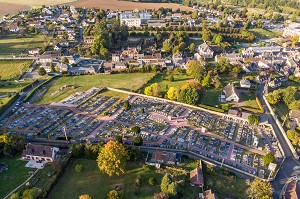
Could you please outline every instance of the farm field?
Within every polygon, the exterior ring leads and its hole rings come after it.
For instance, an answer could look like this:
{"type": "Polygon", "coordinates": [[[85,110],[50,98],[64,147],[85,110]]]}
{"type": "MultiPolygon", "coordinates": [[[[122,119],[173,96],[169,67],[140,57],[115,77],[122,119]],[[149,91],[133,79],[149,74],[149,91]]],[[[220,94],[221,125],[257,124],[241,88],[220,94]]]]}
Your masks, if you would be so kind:
{"type": "Polygon", "coordinates": [[[48,88],[44,95],[38,99],[34,100],[35,103],[46,104],[53,102],[57,102],[63,99],[76,92],[85,91],[93,87],[97,87],[100,88],[105,87],[109,87],[127,90],[134,90],[139,88],[148,81],[156,74],[152,73],[138,73],[140,74],[132,73],[127,73],[125,74],[101,75],[93,75],[65,77],[61,77],[55,80],[48,85],[47,86],[48,88]],[[76,86],[78,88],[72,89],[64,90],[54,94],[54,92],[58,90],[62,87],[67,84],[76,86]]]}
{"type": "Polygon", "coordinates": [[[21,75],[28,69],[31,63],[31,61],[29,60],[13,60],[11,61],[0,61],[0,80],[4,80],[13,79],[20,76],[21,75]]]}
{"type": "Polygon", "coordinates": [[[27,50],[31,48],[40,47],[42,47],[47,40],[47,39],[45,36],[41,35],[37,35],[33,37],[21,38],[16,38],[14,34],[13,36],[15,37],[9,36],[11,37],[1,37],[0,42],[0,55],[14,55],[23,53],[27,54],[28,53],[27,50]]]}
{"type": "Polygon", "coordinates": [[[24,4],[24,3],[23,1],[22,5],[16,4],[11,2],[13,1],[9,0],[5,1],[0,0],[0,16],[2,15],[16,13],[16,12],[29,9],[29,7],[28,6],[24,4]]]}
{"type": "Polygon", "coordinates": [[[130,2],[126,1],[110,0],[78,0],[78,1],[66,4],[69,5],[73,5],[76,7],[82,7],[91,8],[96,7],[104,9],[119,10],[130,10],[137,9],[141,10],[146,9],[154,9],[156,10],[162,7],[165,8],[171,8],[174,10],[178,9],[183,10],[189,11],[193,10],[192,8],[184,6],[178,4],[164,3],[146,3],[130,2]]]}
{"type": "Polygon", "coordinates": [[[9,169],[5,172],[0,174],[0,180],[1,184],[0,189],[0,198],[2,198],[16,187],[24,182],[24,181],[31,175],[27,173],[30,171],[36,171],[33,169],[27,168],[25,167],[26,161],[19,160],[16,156],[12,158],[0,158],[0,163],[4,163],[7,164],[9,169]],[[4,182],[6,183],[1,183],[4,182]]]}
{"type": "Polygon", "coordinates": [[[78,159],[68,165],[63,176],[58,180],[58,182],[51,192],[50,191],[49,199],[62,198],[60,199],[77,198],[83,194],[89,194],[93,198],[106,199],[108,192],[112,190],[117,185],[121,185],[123,188],[123,198],[129,198],[133,199],[137,198],[142,199],[152,199],[154,193],[159,192],[160,189],[159,186],[161,182],[162,174],[156,173],[156,171],[151,169],[145,169],[142,167],[140,167],[138,163],[127,163],[127,170],[124,175],[108,177],[109,176],[105,174],[101,174],[97,165],[96,160],[86,160],[78,159]],[[134,195],[134,181],[137,175],[141,176],[142,183],[140,193],[138,196],[134,195]],[[154,186],[149,186],[148,181],[149,177],[155,177],[157,180],[157,184],[154,186]],[[74,170],[76,164],[83,164],[83,169],[80,173],[76,173],[75,168],[74,170]]]}
{"type": "Polygon", "coordinates": [[[19,4],[16,6],[23,6],[29,8],[27,7],[32,7],[36,8],[37,7],[41,7],[43,5],[49,6],[50,5],[55,5],[59,4],[68,3],[75,1],[76,0],[45,0],[41,1],[37,0],[25,0],[27,1],[19,0],[0,0],[1,5],[2,3],[6,3],[19,4]]]}

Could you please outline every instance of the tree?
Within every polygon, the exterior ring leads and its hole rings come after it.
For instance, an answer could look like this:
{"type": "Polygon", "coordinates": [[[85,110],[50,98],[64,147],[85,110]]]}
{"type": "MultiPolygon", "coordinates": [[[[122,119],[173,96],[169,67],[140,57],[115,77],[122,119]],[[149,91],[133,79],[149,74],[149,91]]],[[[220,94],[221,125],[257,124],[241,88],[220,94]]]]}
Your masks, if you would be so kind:
{"type": "Polygon", "coordinates": [[[61,60],[61,62],[66,64],[69,63],[69,59],[68,61],[67,57],[62,57],[61,60]]]}
{"type": "Polygon", "coordinates": [[[191,53],[194,52],[195,48],[195,44],[193,43],[192,42],[189,46],[189,49],[191,53]]]}
{"type": "Polygon", "coordinates": [[[83,168],[82,164],[76,164],[75,166],[75,170],[78,174],[79,173],[81,172],[83,168]]]}
{"type": "Polygon", "coordinates": [[[263,159],[265,165],[269,165],[271,163],[275,161],[275,158],[273,153],[270,152],[264,156],[263,159]]]}
{"type": "Polygon", "coordinates": [[[22,199],[36,199],[38,195],[38,191],[37,190],[32,188],[33,189],[27,189],[23,192],[22,199]]]}
{"type": "Polygon", "coordinates": [[[75,158],[82,158],[84,154],[84,146],[81,144],[73,144],[72,146],[71,144],[71,148],[72,156],[75,158]]]}
{"type": "Polygon", "coordinates": [[[171,100],[176,100],[178,96],[178,88],[172,86],[172,87],[169,88],[167,92],[167,97],[171,100]]]}
{"type": "Polygon", "coordinates": [[[101,150],[98,157],[97,161],[100,171],[107,173],[110,177],[111,176],[115,174],[118,175],[125,172],[126,159],[127,159],[128,154],[126,149],[123,145],[123,144],[110,140],[101,150]]]}
{"type": "Polygon", "coordinates": [[[167,173],[163,178],[161,184],[161,186],[160,187],[162,192],[172,196],[175,196],[177,193],[177,186],[176,182],[173,182],[170,175],[167,173]]]}
{"type": "Polygon", "coordinates": [[[164,41],[163,44],[163,50],[166,52],[170,52],[172,47],[171,43],[170,43],[169,39],[168,39],[164,41]]]}
{"type": "Polygon", "coordinates": [[[131,106],[128,100],[126,100],[125,99],[124,104],[123,106],[125,110],[130,110],[131,106]]]}
{"type": "Polygon", "coordinates": [[[20,198],[18,193],[14,193],[8,198],[11,199],[19,199],[20,198]]]}
{"type": "Polygon", "coordinates": [[[50,62],[50,70],[51,72],[55,72],[56,71],[54,66],[53,62],[50,62]]]}
{"type": "Polygon", "coordinates": [[[295,46],[296,46],[297,42],[298,44],[299,39],[299,35],[296,34],[292,37],[291,42],[292,40],[292,45],[295,46]]]}
{"type": "Polygon", "coordinates": [[[121,198],[119,194],[116,190],[113,190],[109,192],[107,196],[108,196],[108,199],[120,199],[121,198]]]}
{"type": "Polygon", "coordinates": [[[296,146],[300,146],[300,136],[298,132],[294,130],[288,130],[287,132],[287,136],[289,139],[290,141],[291,139],[292,144],[296,146]]]}
{"type": "Polygon", "coordinates": [[[46,71],[43,67],[41,67],[38,69],[38,73],[41,77],[42,76],[46,75],[47,72],[46,71]]]}
{"type": "Polygon", "coordinates": [[[250,186],[246,191],[246,195],[250,198],[259,198],[259,199],[263,197],[267,196],[271,197],[272,195],[272,187],[270,183],[271,182],[267,182],[260,180],[262,179],[255,178],[255,180],[251,182],[252,181],[247,180],[247,184],[250,186]]]}
{"type": "Polygon", "coordinates": [[[223,41],[223,37],[221,35],[217,35],[215,38],[215,42],[217,45],[221,45],[222,41],[223,41]]]}
{"type": "Polygon", "coordinates": [[[211,32],[205,28],[204,30],[203,28],[202,35],[202,40],[206,42],[209,41],[211,41],[211,32]]]}
{"type": "Polygon", "coordinates": [[[184,85],[179,92],[177,99],[179,102],[188,103],[186,104],[196,105],[196,104],[198,101],[200,97],[198,92],[197,89],[188,85],[188,87],[184,87],[186,86],[184,85]]]}
{"type": "Polygon", "coordinates": [[[174,76],[172,75],[169,76],[169,81],[172,82],[174,81],[174,76]]]}
{"type": "Polygon", "coordinates": [[[154,186],[156,183],[156,179],[154,177],[150,177],[148,181],[149,183],[149,185],[154,186]]]}
{"type": "Polygon", "coordinates": [[[273,105],[277,103],[280,99],[281,96],[280,96],[278,92],[271,92],[273,93],[268,93],[267,97],[266,98],[269,103],[273,105]]]}
{"type": "Polygon", "coordinates": [[[288,107],[290,110],[300,110],[300,100],[295,100],[289,104],[288,107]]]}
{"type": "Polygon", "coordinates": [[[195,80],[200,81],[202,80],[205,74],[205,69],[204,71],[205,63],[204,61],[199,62],[201,61],[199,61],[192,60],[188,62],[186,66],[187,70],[187,74],[193,77],[195,80]]]}
{"type": "Polygon", "coordinates": [[[156,83],[154,83],[149,86],[145,88],[144,93],[145,94],[149,96],[156,96],[156,98],[159,94],[160,88],[158,84],[156,83]]]}
{"type": "Polygon", "coordinates": [[[141,136],[137,136],[133,138],[133,144],[136,146],[141,146],[143,142],[143,140],[141,136]]]}
{"type": "Polygon", "coordinates": [[[84,195],[80,195],[79,198],[80,199],[91,199],[91,196],[87,194],[82,194],[84,195]]]}
{"type": "Polygon", "coordinates": [[[250,125],[258,125],[260,122],[260,116],[256,115],[249,115],[248,117],[248,121],[250,125]]]}
{"type": "Polygon", "coordinates": [[[206,88],[209,88],[212,81],[211,78],[211,77],[209,74],[207,75],[206,76],[203,80],[202,82],[202,86],[206,88]]]}
{"type": "Polygon", "coordinates": [[[103,47],[101,47],[100,50],[99,54],[102,59],[108,59],[110,54],[109,50],[107,48],[103,47]]]}
{"type": "Polygon", "coordinates": [[[135,126],[131,128],[132,129],[130,130],[136,134],[140,134],[141,130],[139,126],[135,126]]]}

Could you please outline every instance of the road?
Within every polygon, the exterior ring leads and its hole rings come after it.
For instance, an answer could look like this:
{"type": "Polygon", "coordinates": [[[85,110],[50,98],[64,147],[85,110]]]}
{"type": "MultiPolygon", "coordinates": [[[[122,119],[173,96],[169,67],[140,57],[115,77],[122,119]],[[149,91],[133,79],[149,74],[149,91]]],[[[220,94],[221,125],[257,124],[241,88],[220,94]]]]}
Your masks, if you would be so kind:
{"type": "Polygon", "coordinates": [[[284,152],[286,158],[285,158],[279,171],[276,177],[272,183],[274,190],[274,196],[273,194],[274,199],[275,199],[279,198],[280,193],[285,184],[288,180],[293,174],[293,168],[300,165],[298,161],[295,160],[292,153],[281,132],[278,128],[278,127],[270,113],[263,99],[263,96],[265,88],[265,82],[264,84],[260,84],[257,90],[257,95],[261,103],[264,108],[265,112],[263,116],[269,119],[268,120],[268,121],[272,126],[275,132],[284,152]]]}

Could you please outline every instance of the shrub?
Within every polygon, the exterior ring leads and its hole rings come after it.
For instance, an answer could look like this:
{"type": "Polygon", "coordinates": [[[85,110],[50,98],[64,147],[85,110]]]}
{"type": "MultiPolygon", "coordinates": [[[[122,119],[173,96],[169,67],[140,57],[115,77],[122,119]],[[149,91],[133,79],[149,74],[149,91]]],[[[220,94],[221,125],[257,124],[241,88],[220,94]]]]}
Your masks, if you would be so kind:
{"type": "Polygon", "coordinates": [[[156,179],[154,177],[150,177],[148,181],[149,183],[149,185],[154,186],[156,183],[156,179]]]}
{"type": "Polygon", "coordinates": [[[76,164],[75,169],[76,172],[79,173],[82,171],[83,167],[81,164],[76,164]]]}

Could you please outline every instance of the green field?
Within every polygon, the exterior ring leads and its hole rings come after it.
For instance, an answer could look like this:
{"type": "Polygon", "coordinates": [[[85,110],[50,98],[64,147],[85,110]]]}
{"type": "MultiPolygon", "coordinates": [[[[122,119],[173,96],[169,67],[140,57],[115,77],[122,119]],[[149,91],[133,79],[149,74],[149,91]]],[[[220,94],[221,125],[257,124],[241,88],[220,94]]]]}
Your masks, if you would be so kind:
{"type": "Polygon", "coordinates": [[[201,103],[207,105],[216,107],[215,106],[219,104],[220,104],[219,99],[219,97],[221,94],[222,89],[220,88],[212,88],[214,89],[210,89],[206,90],[204,94],[201,98],[201,103]]]}
{"type": "Polygon", "coordinates": [[[241,93],[242,105],[243,108],[254,109],[258,109],[258,110],[260,109],[256,101],[256,98],[254,92],[247,92],[249,93],[244,92],[246,93],[241,93]]]}
{"type": "Polygon", "coordinates": [[[47,90],[44,95],[39,98],[34,100],[35,103],[46,104],[53,102],[57,102],[63,99],[76,92],[85,91],[93,87],[103,88],[104,87],[109,87],[121,89],[126,90],[134,90],[139,88],[148,81],[156,74],[152,73],[123,73],[125,74],[101,75],[97,75],[75,76],[61,77],[55,80],[47,85],[47,90]],[[64,90],[57,93],[53,93],[58,90],[66,84],[74,85],[78,88],[72,89],[64,90]]]}
{"type": "Polygon", "coordinates": [[[0,61],[0,80],[6,80],[10,79],[10,80],[20,76],[29,68],[32,61],[30,60],[13,60],[9,61],[0,61]]]}
{"type": "Polygon", "coordinates": [[[162,95],[163,96],[167,93],[168,89],[173,86],[178,88],[179,90],[181,87],[181,86],[190,81],[194,79],[185,74],[173,75],[174,79],[174,81],[172,82],[168,80],[169,76],[170,75],[163,74],[159,74],[150,81],[149,82],[146,86],[144,86],[142,90],[144,94],[144,89],[145,87],[157,82],[160,87],[160,92],[162,95]]]}
{"type": "Polygon", "coordinates": [[[0,174],[0,180],[1,184],[0,189],[0,198],[2,198],[11,191],[18,186],[24,182],[24,181],[31,175],[27,173],[30,171],[34,171],[34,169],[27,168],[25,167],[26,161],[19,160],[18,158],[14,157],[12,158],[0,158],[0,163],[6,163],[9,167],[8,171],[5,172],[0,174]]]}
{"type": "Polygon", "coordinates": [[[261,28],[257,28],[253,29],[249,29],[249,31],[253,33],[256,37],[256,38],[261,39],[269,39],[278,37],[282,35],[282,33],[273,31],[266,30],[261,28]]]}
{"type": "Polygon", "coordinates": [[[62,199],[77,198],[83,194],[89,194],[93,198],[103,199],[107,199],[107,193],[112,190],[113,190],[116,185],[121,185],[123,188],[123,198],[128,198],[133,199],[137,198],[142,199],[153,199],[153,194],[160,191],[159,187],[162,175],[151,169],[145,169],[139,166],[139,163],[128,163],[127,170],[123,175],[119,176],[115,176],[109,177],[105,174],[101,174],[95,160],[76,160],[68,165],[65,171],[64,175],[60,178],[55,186],[50,193],[49,198],[52,199],[60,198],[62,199]],[[134,181],[137,175],[140,175],[142,180],[140,193],[138,196],[134,195],[134,181]],[[158,181],[155,186],[150,186],[148,183],[148,179],[151,177],[155,177],[158,181]],[[76,164],[83,164],[83,169],[81,173],[76,173],[74,169],[76,164]]]}
{"type": "Polygon", "coordinates": [[[14,35],[7,37],[2,37],[0,40],[0,55],[17,55],[22,53],[27,54],[28,54],[28,49],[37,47],[41,47],[45,45],[48,41],[48,39],[50,39],[43,35],[36,35],[32,37],[24,38],[18,38],[14,35]]]}

